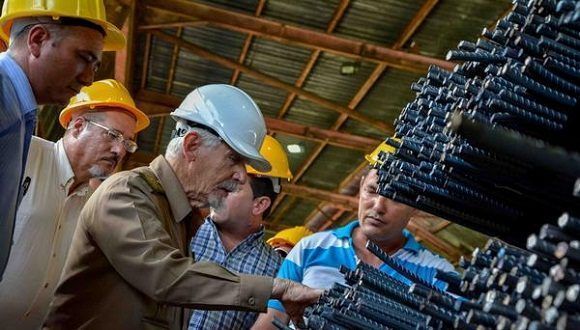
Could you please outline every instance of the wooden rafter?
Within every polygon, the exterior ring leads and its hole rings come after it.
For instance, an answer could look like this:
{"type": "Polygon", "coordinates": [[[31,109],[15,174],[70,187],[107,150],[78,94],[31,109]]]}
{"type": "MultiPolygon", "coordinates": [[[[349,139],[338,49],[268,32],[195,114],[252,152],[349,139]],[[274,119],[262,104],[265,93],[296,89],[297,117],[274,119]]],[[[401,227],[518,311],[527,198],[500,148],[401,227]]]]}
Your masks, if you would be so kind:
{"type": "MultiPolygon", "coordinates": [[[[312,54],[303,69],[299,77],[295,82],[295,86],[302,87],[322,52],[318,48],[312,52],[312,54]]],[[[328,25],[326,31],[328,33],[332,33],[344,15],[344,14],[350,3],[350,0],[343,0],[337,7],[334,12],[333,16],[328,25]]],[[[278,113],[278,118],[283,118],[293,103],[297,95],[294,93],[290,93],[286,98],[281,108],[278,113]]],[[[293,177],[292,182],[297,182],[303,174],[303,169],[308,168],[314,158],[310,157],[306,161],[302,163],[297,173],[293,177]]],[[[287,195],[283,192],[274,203],[272,206],[272,211],[276,210],[277,208],[287,195]]],[[[282,218],[283,214],[282,212],[278,212],[279,215],[272,222],[277,222],[282,218]]],[[[295,201],[295,198],[292,198],[290,205],[295,201]]],[[[320,141],[321,143],[325,143],[325,141],[320,141]]]]}
{"type": "Polygon", "coordinates": [[[346,210],[356,210],[358,207],[358,198],[356,197],[341,194],[325,190],[317,189],[310,187],[302,185],[298,185],[290,183],[282,183],[282,189],[286,194],[312,200],[329,202],[334,204],[346,210]]]}
{"type": "MultiPolygon", "coordinates": [[[[435,6],[439,0],[427,0],[418,11],[405,28],[393,46],[394,49],[399,49],[405,45],[435,6]]],[[[444,253],[453,258],[457,258],[458,254],[455,248],[419,225],[415,221],[411,221],[408,227],[417,237],[426,241],[444,253]]],[[[355,109],[383,73],[387,69],[387,65],[380,63],[371,74],[367,80],[352,99],[349,104],[349,108],[355,109]]],[[[334,207],[334,205],[326,205],[330,212],[330,216],[321,216],[317,218],[327,220],[321,225],[309,220],[315,217],[317,212],[313,212],[305,223],[311,228],[317,227],[322,230],[326,229],[335,221],[341,217],[345,210],[334,207]]],[[[356,181],[360,180],[360,175],[355,175],[341,183],[338,190],[339,191],[346,186],[351,185],[356,181]]],[[[337,130],[346,122],[347,117],[341,116],[333,126],[333,129],[337,130]]],[[[312,154],[319,154],[326,145],[323,144],[319,146],[319,150],[315,150],[312,154]]],[[[366,166],[366,161],[359,166],[359,171],[363,171],[366,166]]],[[[319,208],[324,208],[325,204],[323,202],[319,208]]]]}
{"type": "MultiPolygon", "coordinates": [[[[393,47],[399,49],[409,40],[438,2],[438,0],[427,0],[417,12],[404,29],[401,34],[394,43],[393,47]]],[[[384,73],[387,68],[385,64],[382,63],[377,65],[365,83],[361,87],[349,103],[349,108],[355,109],[369,92],[380,76],[384,73]]],[[[341,115],[331,128],[337,130],[345,123],[348,118],[341,115]]],[[[319,153],[327,146],[325,144],[321,144],[312,154],[319,153]]],[[[353,183],[344,180],[338,188],[339,192],[343,186],[351,185],[353,183]]],[[[362,169],[365,168],[366,161],[358,167],[362,169]]],[[[315,216],[312,216],[305,222],[307,223],[315,216]]]]}
{"type": "MultiPolygon", "coordinates": [[[[241,32],[248,33],[282,42],[325,51],[343,56],[380,63],[386,63],[390,66],[415,72],[423,72],[430,65],[437,65],[450,71],[455,65],[451,62],[426,56],[415,54],[332,35],[301,27],[280,23],[275,21],[215,7],[199,3],[181,0],[144,0],[142,5],[171,13],[179,17],[191,19],[203,20],[224,28],[241,32]]],[[[148,29],[144,25],[141,29],[148,29]]],[[[175,27],[175,22],[170,23],[175,27]]],[[[157,28],[163,25],[157,24],[157,28]]],[[[186,23],[182,23],[185,27],[186,23]]]]}
{"type": "Polygon", "coordinates": [[[290,92],[298,94],[301,97],[326,108],[348,116],[353,119],[374,127],[387,134],[393,133],[393,129],[392,125],[378,121],[372,118],[353,111],[347,107],[336,103],[330,100],[321,97],[316,94],[294,86],[294,85],[286,83],[279,79],[256,70],[232,60],[214,53],[206,49],[176,37],[157,30],[153,30],[149,32],[164,41],[178,45],[182,48],[191,52],[196,55],[216,63],[230,69],[238,69],[243,73],[271,86],[290,92]]]}
{"type": "MultiPolygon", "coordinates": [[[[242,49],[238,58],[238,63],[243,64],[249,51],[249,50],[254,38],[253,34],[248,34],[244,42],[242,49]]],[[[256,7],[255,14],[256,18],[260,16],[266,4],[266,0],[260,0],[256,7]]],[[[235,85],[238,79],[240,74],[240,70],[235,69],[230,80],[230,85],[235,85]]]]}
{"type": "Polygon", "coordinates": [[[407,227],[416,237],[421,239],[427,242],[442,252],[449,256],[454,260],[458,258],[460,254],[455,247],[439,238],[419,224],[413,219],[409,223],[407,227]]]}
{"type": "MultiPolygon", "coordinates": [[[[319,142],[326,141],[330,144],[344,148],[368,151],[372,150],[380,141],[372,138],[336,131],[307,126],[275,118],[268,117],[264,117],[267,128],[271,131],[288,135],[307,140],[319,142]]],[[[140,90],[135,95],[135,99],[138,107],[150,117],[166,116],[182,103],[180,99],[174,96],[145,90],[140,90]]]]}
{"type": "MultiPolygon", "coordinates": [[[[311,54],[309,59],[303,69],[300,75],[296,81],[294,85],[299,88],[301,88],[310,74],[315,64],[323,51],[316,49],[311,54]]],[[[350,3],[350,0],[342,0],[340,4],[337,7],[330,22],[327,27],[326,32],[329,33],[333,32],[336,27],[343,16],[350,3]]],[[[282,106],[278,112],[278,118],[284,118],[285,115],[290,108],[297,96],[297,93],[290,93],[286,98],[282,106]]]]}

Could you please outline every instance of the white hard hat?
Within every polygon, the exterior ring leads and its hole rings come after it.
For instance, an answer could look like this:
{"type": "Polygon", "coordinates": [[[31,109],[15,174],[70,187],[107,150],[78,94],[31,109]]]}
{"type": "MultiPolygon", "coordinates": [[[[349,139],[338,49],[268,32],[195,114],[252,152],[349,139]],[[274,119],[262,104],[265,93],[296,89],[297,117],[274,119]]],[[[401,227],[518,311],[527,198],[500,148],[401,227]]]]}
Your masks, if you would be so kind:
{"type": "Polygon", "coordinates": [[[234,150],[246,159],[248,164],[261,171],[270,171],[271,167],[269,162],[259,153],[260,148],[266,134],[266,126],[262,115],[258,107],[248,94],[233,86],[222,84],[211,84],[200,87],[189,93],[179,107],[171,113],[172,118],[178,122],[182,120],[208,127],[214,131],[234,150]]]}

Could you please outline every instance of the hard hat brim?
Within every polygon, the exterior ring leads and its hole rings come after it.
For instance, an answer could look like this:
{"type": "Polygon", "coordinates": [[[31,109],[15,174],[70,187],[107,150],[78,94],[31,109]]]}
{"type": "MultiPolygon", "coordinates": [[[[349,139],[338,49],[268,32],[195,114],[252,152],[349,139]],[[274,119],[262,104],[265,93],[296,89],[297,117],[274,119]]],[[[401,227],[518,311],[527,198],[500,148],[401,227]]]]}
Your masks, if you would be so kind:
{"type": "Polygon", "coordinates": [[[102,26],[106,30],[106,35],[104,39],[104,44],[103,51],[115,51],[120,50],[124,48],[126,44],[126,38],[122,31],[112,24],[108,22],[103,22],[106,23],[100,22],[95,22],[102,26]]]}
{"type": "MultiPolygon", "coordinates": [[[[74,17],[91,22],[100,26],[105,30],[106,35],[104,38],[103,51],[115,51],[124,48],[126,44],[126,38],[122,31],[116,27],[116,26],[109,22],[85,17],[74,17]]],[[[8,45],[10,37],[10,30],[12,27],[13,20],[25,17],[37,17],[46,16],[61,17],[62,13],[47,11],[42,13],[32,12],[28,16],[23,16],[22,13],[16,13],[12,15],[6,15],[0,19],[0,36],[8,45]]]]}
{"type": "Polygon", "coordinates": [[[98,107],[102,107],[107,108],[116,107],[121,108],[132,114],[136,120],[135,133],[137,133],[149,126],[150,120],[147,115],[138,109],[134,108],[122,103],[112,102],[83,102],[75,104],[73,107],[68,107],[61,111],[59,117],[59,121],[62,127],[66,129],[73,115],[84,110],[90,109],[94,109],[98,107]]]}
{"type": "Polygon", "coordinates": [[[247,160],[247,164],[258,170],[262,172],[268,172],[272,169],[271,165],[256,149],[251,146],[239,141],[235,143],[231,140],[224,134],[221,137],[229,146],[247,160]]]}

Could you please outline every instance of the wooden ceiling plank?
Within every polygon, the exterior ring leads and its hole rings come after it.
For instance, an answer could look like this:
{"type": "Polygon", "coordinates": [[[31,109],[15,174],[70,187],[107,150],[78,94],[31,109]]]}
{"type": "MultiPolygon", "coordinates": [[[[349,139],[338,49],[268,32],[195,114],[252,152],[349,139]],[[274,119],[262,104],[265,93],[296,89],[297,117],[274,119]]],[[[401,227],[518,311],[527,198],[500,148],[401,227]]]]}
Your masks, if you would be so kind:
{"type": "Polygon", "coordinates": [[[454,63],[443,60],[422,55],[415,54],[337,36],[297,26],[286,24],[263,18],[199,3],[182,0],[166,0],[162,1],[152,0],[144,0],[143,4],[149,7],[169,11],[178,16],[188,18],[194,17],[203,20],[234,30],[280,41],[284,41],[306,47],[318,49],[362,60],[367,60],[377,62],[385,62],[391,66],[413,71],[424,70],[430,65],[437,65],[448,70],[452,70],[454,63]]]}
{"type": "Polygon", "coordinates": [[[147,78],[149,69],[150,59],[151,48],[152,38],[151,34],[147,33],[145,43],[144,60],[142,74],[140,84],[140,89],[144,89],[146,87],[147,83],[147,78]]]}
{"type": "Polygon", "coordinates": [[[328,109],[347,115],[353,119],[374,127],[382,131],[387,134],[391,134],[394,130],[392,125],[378,121],[370,117],[357,113],[346,107],[329,100],[321,97],[314,93],[298,88],[291,84],[286,83],[279,79],[263,73],[211,52],[201,47],[160,31],[154,30],[149,33],[167,42],[176,44],[185,49],[201,57],[231,69],[238,69],[243,73],[271,86],[290,92],[296,93],[301,97],[328,109]]]}
{"type": "MultiPolygon", "coordinates": [[[[394,49],[399,49],[409,41],[412,36],[435,7],[439,0],[426,0],[421,7],[403,30],[401,34],[394,43],[394,49]]],[[[355,110],[356,108],[368,93],[386,69],[388,66],[382,63],[377,65],[373,71],[369,76],[349,103],[348,107],[355,110]]],[[[349,117],[341,115],[332,127],[332,129],[337,130],[345,123],[348,118],[349,117]]],[[[351,176],[358,179],[361,175],[359,173],[365,170],[367,166],[367,162],[363,161],[356,172],[357,173],[351,176]]],[[[353,184],[348,176],[347,179],[342,181],[338,188],[353,184]]],[[[306,223],[310,223],[315,217],[306,219],[306,223]]],[[[329,225],[324,224],[323,227],[328,227],[329,225]]]]}
{"type": "MultiPolygon", "coordinates": [[[[242,50],[238,58],[238,63],[242,64],[244,63],[248,53],[254,37],[253,34],[248,34],[245,40],[243,45],[242,50]]],[[[255,12],[255,16],[258,17],[260,16],[265,6],[266,0],[260,0],[256,8],[255,12]]],[[[240,76],[240,72],[238,69],[234,69],[234,71],[230,80],[230,85],[235,85],[240,76]]]]}
{"type": "MultiPolygon", "coordinates": [[[[306,80],[310,74],[321,53],[319,49],[313,51],[310,57],[295,84],[296,87],[302,87],[306,80]]],[[[328,33],[332,33],[344,15],[350,3],[350,0],[342,0],[340,4],[336,8],[332,18],[327,27],[326,32],[328,33]]],[[[296,97],[296,93],[290,93],[285,100],[281,108],[278,113],[277,118],[284,118],[285,114],[287,113],[296,97]]]]}
{"type": "Polygon", "coordinates": [[[285,193],[289,195],[296,196],[302,198],[320,201],[330,202],[336,205],[339,205],[343,208],[349,210],[356,210],[358,207],[358,198],[329,191],[305,186],[303,185],[298,185],[291,183],[282,183],[282,188],[285,193]]]}
{"type": "Polygon", "coordinates": [[[407,227],[416,237],[421,239],[427,242],[442,252],[449,256],[455,261],[459,256],[459,251],[455,247],[439,238],[421,226],[416,224],[412,219],[407,227]]]}
{"type": "MultiPolygon", "coordinates": [[[[172,52],[172,56],[169,70],[168,75],[168,77],[165,90],[165,94],[171,94],[171,92],[175,75],[177,63],[179,56],[180,49],[179,45],[174,45],[172,52]]],[[[179,27],[177,30],[176,35],[177,37],[181,38],[183,31],[183,27],[179,27]]]]}

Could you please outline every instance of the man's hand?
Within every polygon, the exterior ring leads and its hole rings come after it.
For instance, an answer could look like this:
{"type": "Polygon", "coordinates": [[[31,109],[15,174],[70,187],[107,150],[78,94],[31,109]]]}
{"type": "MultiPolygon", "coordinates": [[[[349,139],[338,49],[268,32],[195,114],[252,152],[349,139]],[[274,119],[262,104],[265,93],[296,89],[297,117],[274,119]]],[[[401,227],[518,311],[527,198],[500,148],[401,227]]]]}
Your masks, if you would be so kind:
{"type": "Polygon", "coordinates": [[[303,324],[303,313],[306,306],[316,303],[323,292],[323,290],[310,288],[299,283],[283,279],[275,278],[274,281],[272,293],[272,298],[280,300],[284,306],[286,312],[290,317],[292,321],[295,325],[299,325],[303,324]]]}

